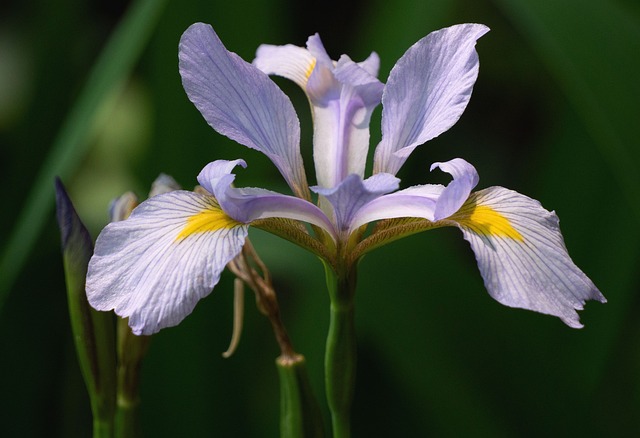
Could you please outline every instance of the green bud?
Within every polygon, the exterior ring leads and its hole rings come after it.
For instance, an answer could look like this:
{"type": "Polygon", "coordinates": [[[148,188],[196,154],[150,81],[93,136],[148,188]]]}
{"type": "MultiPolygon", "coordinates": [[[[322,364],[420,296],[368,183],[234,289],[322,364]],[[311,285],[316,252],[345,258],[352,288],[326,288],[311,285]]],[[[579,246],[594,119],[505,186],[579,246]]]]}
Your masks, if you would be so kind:
{"type": "Polygon", "coordinates": [[[89,395],[94,419],[94,437],[110,436],[112,432],[115,404],[115,326],[113,313],[97,312],[90,307],[86,297],[85,282],[88,264],[93,252],[92,240],[86,228],[78,216],[66,191],[60,180],[56,179],[55,183],[56,191],[57,217],[61,234],[63,259],[67,289],[68,306],[72,331],[79,363],[89,395]]]}

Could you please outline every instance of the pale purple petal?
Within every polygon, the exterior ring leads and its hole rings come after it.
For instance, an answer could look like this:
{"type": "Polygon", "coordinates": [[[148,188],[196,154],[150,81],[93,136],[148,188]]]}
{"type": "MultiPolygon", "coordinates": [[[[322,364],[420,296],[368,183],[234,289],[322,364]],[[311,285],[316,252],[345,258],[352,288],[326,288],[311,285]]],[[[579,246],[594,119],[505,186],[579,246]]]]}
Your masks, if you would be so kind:
{"type": "Polygon", "coordinates": [[[576,310],[581,310],[586,300],[607,301],[594,284],[573,262],[567,252],[559,227],[559,220],[555,213],[545,210],[538,201],[502,187],[492,187],[473,194],[469,202],[450,219],[460,228],[473,249],[486,287],[491,296],[504,305],[532,310],[559,317],[568,325],[575,328],[582,327],[576,310]]]}
{"type": "Polygon", "coordinates": [[[351,225],[354,218],[362,207],[373,200],[397,189],[399,185],[399,179],[390,174],[377,174],[363,181],[358,175],[353,174],[348,177],[337,186],[331,189],[318,187],[311,187],[313,191],[325,197],[332,205],[335,215],[337,227],[342,233],[346,234],[354,228],[351,225]]]}
{"type": "MultiPolygon", "coordinates": [[[[240,166],[245,169],[247,165],[243,159],[233,160],[234,161],[222,160],[217,160],[206,165],[201,171],[197,177],[199,184],[209,192],[215,196],[218,201],[223,205],[228,190],[235,179],[235,174],[231,173],[235,167],[240,166]]],[[[232,212],[228,212],[233,217],[238,220],[232,212]]]]}
{"type": "Polygon", "coordinates": [[[449,129],[460,117],[467,105],[478,73],[478,58],[475,48],[476,41],[489,30],[486,26],[478,24],[461,24],[433,32],[413,45],[396,64],[391,72],[383,94],[382,131],[382,140],[376,150],[374,162],[374,173],[383,172],[396,174],[415,147],[439,135],[449,129]]]}
{"type": "Polygon", "coordinates": [[[129,324],[136,335],[150,335],[163,328],[177,325],[192,311],[199,300],[209,294],[217,283],[226,264],[239,254],[246,238],[248,226],[237,223],[226,216],[209,196],[183,191],[174,191],[153,197],[139,205],[127,220],[110,223],[101,233],[97,240],[94,254],[89,264],[86,287],[89,303],[98,310],[114,310],[120,316],[129,318],[129,324]],[[189,222],[198,217],[205,228],[189,228],[189,222]]]}
{"type": "Polygon", "coordinates": [[[340,93],[340,84],[336,79],[333,73],[334,69],[334,63],[326,52],[318,34],[314,34],[307,40],[307,48],[316,61],[315,65],[308,79],[305,91],[314,106],[322,107],[330,101],[338,98],[340,93]]]}
{"type": "Polygon", "coordinates": [[[274,218],[285,218],[303,221],[319,226],[328,232],[332,237],[336,237],[335,228],[327,216],[315,205],[301,198],[285,195],[259,188],[236,188],[230,187],[236,176],[230,172],[238,165],[246,166],[243,160],[227,161],[223,159],[207,164],[198,176],[199,183],[214,195],[222,208],[228,215],[237,221],[247,224],[257,219],[274,218]]]}
{"type": "Polygon", "coordinates": [[[437,202],[434,216],[434,220],[438,220],[446,218],[450,216],[460,208],[468,198],[472,190],[478,184],[479,178],[476,169],[471,164],[460,158],[456,158],[446,162],[433,164],[430,169],[439,168],[443,171],[452,175],[453,179],[445,188],[437,202]]]}
{"type": "Polygon", "coordinates": [[[350,174],[356,174],[363,178],[369,146],[369,125],[374,106],[368,106],[357,93],[360,92],[356,88],[344,85],[341,90],[339,97],[329,101],[323,106],[313,106],[314,122],[314,161],[318,185],[325,187],[333,187],[338,184],[350,174]]]}
{"type": "Polygon", "coordinates": [[[329,68],[333,68],[333,62],[326,50],[320,38],[319,34],[316,33],[308,38],[306,45],[307,45],[307,48],[313,57],[322,65],[329,68]]]}
{"type": "Polygon", "coordinates": [[[371,76],[377,77],[379,72],[380,62],[380,58],[376,52],[372,52],[368,58],[363,61],[358,63],[358,65],[367,71],[371,76]]]}
{"type": "Polygon", "coordinates": [[[311,96],[314,119],[314,159],[318,184],[324,188],[334,187],[351,174],[355,174],[363,178],[369,146],[369,126],[371,114],[381,99],[383,84],[374,76],[347,56],[343,55],[331,73],[337,82],[332,86],[331,91],[321,95],[311,96]]]}
{"type": "Polygon", "coordinates": [[[357,90],[353,93],[358,96],[367,107],[375,107],[380,103],[384,87],[384,84],[359,64],[354,62],[346,55],[342,55],[339,60],[334,71],[335,77],[344,85],[348,85],[357,90]]]}
{"type": "Polygon", "coordinates": [[[196,106],[210,126],[220,133],[244,145],[262,152],[269,157],[280,171],[294,192],[300,194],[306,191],[306,179],[299,148],[299,123],[291,102],[281,90],[262,72],[225,48],[211,26],[200,23],[196,23],[188,28],[181,38],[179,52],[179,67],[184,88],[189,98],[196,106]]]}
{"type": "Polygon", "coordinates": [[[318,184],[323,187],[334,187],[351,174],[356,174],[363,178],[369,146],[369,125],[371,114],[381,100],[383,85],[376,77],[379,66],[379,58],[374,52],[363,62],[357,64],[344,54],[337,63],[331,60],[322,43],[319,36],[315,34],[308,38],[306,49],[290,45],[284,46],[260,46],[254,64],[263,71],[269,74],[275,74],[289,78],[301,86],[309,98],[312,108],[314,125],[314,160],[318,184]]]}
{"type": "Polygon", "coordinates": [[[381,196],[368,203],[358,210],[354,216],[351,225],[351,231],[363,225],[377,220],[408,217],[409,218],[421,218],[433,221],[436,202],[445,188],[441,185],[422,185],[420,186],[414,186],[400,191],[381,196]]]}

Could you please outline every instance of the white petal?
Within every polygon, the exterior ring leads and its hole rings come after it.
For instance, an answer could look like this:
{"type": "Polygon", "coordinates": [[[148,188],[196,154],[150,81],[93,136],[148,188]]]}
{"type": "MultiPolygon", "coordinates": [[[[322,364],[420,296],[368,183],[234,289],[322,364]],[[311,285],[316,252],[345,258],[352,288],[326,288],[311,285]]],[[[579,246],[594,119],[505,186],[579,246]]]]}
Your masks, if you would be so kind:
{"type": "Polygon", "coordinates": [[[603,302],[607,301],[588,277],[574,264],[567,252],[559,227],[559,222],[555,213],[545,210],[539,202],[513,191],[499,187],[492,187],[473,194],[461,209],[449,219],[459,227],[475,253],[479,268],[486,287],[491,296],[504,305],[531,310],[560,317],[567,325],[576,328],[582,327],[576,310],[581,310],[586,300],[597,300],[603,302]]]}
{"type": "Polygon", "coordinates": [[[340,99],[330,101],[324,106],[313,106],[314,132],[313,136],[314,152],[314,160],[318,185],[327,188],[334,187],[351,174],[356,174],[363,178],[366,165],[366,161],[369,145],[369,124],[373,108],[361,106],[361,102],[355,95],[353,88],[345,86],[341,91],[340,99]]]}
{"type": "Polygon", "coordinates": [[[109,224],[98,237],[94,254],[89,264],[86,288],[90,305],[99,310],[114,310],[118,315],[129,318],[129,324],[136,335],[151,335],[163,328],[177,325],[192,311],[199,300],[208,295],[219,280],[222,269],[241,251],[247,232],[248,226],[233,221],[220,210],[212,197],[184,191],[176,191],[156,196],[144,202],[134,210],[129,219],[109,224]]]}
{"type": "Polygon", "coordinates": [[[259,69],[265,73],[271,75],[278,75],[293,81],[304,90],[306,89],[306,84],[315,64],[315,59],[307,49],[289,44],[284,46],[262,45],[258,48],[253,64],[259,69]]]}

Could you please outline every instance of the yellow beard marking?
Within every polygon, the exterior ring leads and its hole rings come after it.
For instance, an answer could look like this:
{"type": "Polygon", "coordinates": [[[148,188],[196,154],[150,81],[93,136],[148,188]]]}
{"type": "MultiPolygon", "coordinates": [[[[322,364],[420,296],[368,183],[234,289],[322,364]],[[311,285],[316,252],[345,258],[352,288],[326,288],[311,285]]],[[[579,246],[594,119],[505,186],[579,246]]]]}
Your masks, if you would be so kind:
{"type": "Polygon", "coordinates": [[[314,58],[305,73],[305,77],[307,81],[308,80],[314,69],[316,65],[316,59],[314,58]]]}
{"type": "Polygon", "coordinates": [[[203,210],[188,218],[186,224],[176,238],[176,242],[182,240],[194,234],[199,233],[214,232],[223,229],[230,229],[241,224],[225,214],[221,209],[212,206],[212,207],[203,210]]]}
{"type": "Polygon", "coordinates": [[[505,237],[523,242],[524,238],[511,224],[507,218],[492,208],[484,205],[478,205],[473,201],[464,204],[459,211],[454,214],[451,218],[461,225],[470,229],[477,234],[487,236],[505,237]]]}

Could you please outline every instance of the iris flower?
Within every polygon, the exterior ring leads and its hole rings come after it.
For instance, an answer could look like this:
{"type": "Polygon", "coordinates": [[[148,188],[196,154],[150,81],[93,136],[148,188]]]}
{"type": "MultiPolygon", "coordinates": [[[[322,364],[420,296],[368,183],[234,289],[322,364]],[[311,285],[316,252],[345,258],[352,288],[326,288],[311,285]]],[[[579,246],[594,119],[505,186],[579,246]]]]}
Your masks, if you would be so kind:
{"type": "Polygon", "coordinates": [[[252,64],[226,49],[211,26],[197,22],[186,30],[179,44],[179,69],[186,94],[215,131],[245,146],[262,152],[274,163],[292,192],[283,194],[260,188],[236,188],[233,184],[237,167],[247,167],[243,160],[209,162],[196,178],[207,193],[177,190],[150,198],[135,209],[127,220],[111,223],[100,233],[89,267],[86,289],[91,306],[127,317],[134,333],[148,335],[181,322],[216,285],[226,265],[240,253],[251,225],[283,237],[317,254],[339,279],[353,276],[359,259],[368,251],[411,234],[443,226],[457,226],[472,248],[489,295],[505,305],[557,316],[570,327],[581,327],[577,312],[587,300],[607,301],[590,280],[572,261],[564,245],[556,214],[543,208],[537,200],[499,186],[472,192],[479,180],[475,167],[461,158],[432,164],[452,177],[446,185],[428,184],[401,189],[396,175],[415,148],[449,129],[461,116],[471,96],[479,66],[475,43],[489,28],[479,24],[461,24],[433,32],[413,45],[393,67],[386,84],[377,79],[380,58],[374,53],[360,63],[343,54],[336,62],[329,57],[317,33],[308,39],[306,47],[261,45],[252,64]],[[290,100],[267,75],[278,75],[294,81],[307,94],[313,117],[313,155],[317,184],[309,186],[301,154],[299,121],[290,100]],[[382,139],[375,149],[372,175],[366,178],[370,115],[382,103],[382,139]]]}

